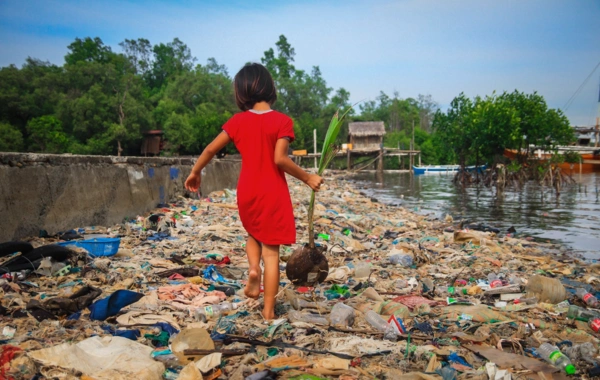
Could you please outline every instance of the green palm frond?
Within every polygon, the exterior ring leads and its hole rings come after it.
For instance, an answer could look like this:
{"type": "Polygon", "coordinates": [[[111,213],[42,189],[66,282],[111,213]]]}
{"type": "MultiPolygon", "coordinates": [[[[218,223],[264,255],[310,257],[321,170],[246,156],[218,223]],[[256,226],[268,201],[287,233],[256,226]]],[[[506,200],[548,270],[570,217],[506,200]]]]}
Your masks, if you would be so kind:
{"type": "MultiPolygon", "coordinates": [[[[352,108],[350,106],[340,117],[338,111],[334,114],[327,130],[319,162],[317,174],[321,176],[324,171],[339,151],[339,146],[334,145],[340,131],[345,117],[352,108]]],[[[309,245],[312,249],[315,247],[314,242],[314,216],[315,192],[312,191],[308,212],[309,232],[309,245]]]]}

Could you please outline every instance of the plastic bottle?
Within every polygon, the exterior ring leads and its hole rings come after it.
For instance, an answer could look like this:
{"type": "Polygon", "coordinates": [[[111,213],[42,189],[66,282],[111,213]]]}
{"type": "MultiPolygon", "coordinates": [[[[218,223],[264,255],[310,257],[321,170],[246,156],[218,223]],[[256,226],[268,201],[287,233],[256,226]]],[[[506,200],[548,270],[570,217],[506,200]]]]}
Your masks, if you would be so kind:
{"type": "Polygon", "coordinates": [[[385,332],[389,325],[388,325],[387,321],[374,311],[370,310],[365,313],[365,320],[374,328],[380,331],[381,331],[385,332]]]}
{"type": "Polygon", "coordinates": [[[488,274],[488,281],[491,288],[494,288],[502,286],[502,282],[495,273],[492,273],[488,274]]]}
{"type": "Polygon", "coordinates": [[[319,325],[328,326],[329,322],[326,318],[319,315],[307,313],[303,313],[296,310],[292,310],[288,312],[289,321],[296,322],[302,322],[319,325]]]}
{"type": "Polygon", "coordinates": [[[513,274],[512,273],[509,277],[509,284],[514,285],[522,285],[523,283],[522,279],[517,276],[513,274]]]}
{"type": "Polygon", "coordinates": [[[325,241],[329,241],[331,237],[330,236],[330,235],[322,233],[318,233],[316,237],[321,239],[325,241]]]}
{"type": "Polygon", "coordinates": [[[384,333],[384,338],[390,340],[397,340],[398,335],[392,326],[384,319],[378,314],[374,310],[370,310],[365,313],[365,319],[371,326],[380,331],[384,333]]]}
{"type": "Polygon", "coordinates": [[[561,369],[570,376],[576,373],[576,368],[571,362],[569,358],[561,352],[559,348],[549,343],[543,343],[537,350],[538,354],[545,360],[555,366],[561,369]]]}
{"type": "Polygon", "coordinates": [[[468,293],[468,288],[466,287],[456,287],[440,286],[436,286],[434,293],[439,296],[445,297],[449,296],[458,295],[467,295],[468,293]]]}
{"type": "Polygon", "coordinates": [[[365,278],[369,276],[371,271],[371,267],[370,263],[360,262],[355,265],[355,270],[354,277],[357,278],[365,278]]]}
{"type": "Polygon", "coordinates": [[[588,324],[591,329],[595,332],[598,333],[600,329],[600,318],[591,318],[588,320],[588,324]]]}
{"type": "Polygon", "coordinates": [[[205,321],[211,319],[217,319],[222,315],[237,309],[239,305],[234,303],[226,302],[216,305],[211,305],[198,308],[194,312],[196,320],[205,321]]]}
{"type": "Polygon", "coordinates": [[[576,291],[576,295],[581,299],[588,305],[592,307],[597,307],[598,305],[598,299],[586,290],[583,288],[578,288],[576,291]]]}
{"type": "Polygon", "coordinates": [[[571,305],[568,309],[567,314],[567,318],[579,320],[586,321],[586,322],[592,319],[600,318],[600,313],[594,312],[581,307],[575,305],[571,305]]]}
{"type": "Polygon", "coordinates": [[[342,303],[336,303],[332,309],[329,316],[330,325],[334,326],[349,327],[353,325],[355,317],[355,312],[353,308],[342,303]]]}
{"type": "Polygon", "coordinates": [[[403,266],[404,267],[409,267],[413,265],[414,261],[413,257],[409,255],[408,255],[394,254],[396,255],[389,256],[388,259],[390,263],[403,266]]]}

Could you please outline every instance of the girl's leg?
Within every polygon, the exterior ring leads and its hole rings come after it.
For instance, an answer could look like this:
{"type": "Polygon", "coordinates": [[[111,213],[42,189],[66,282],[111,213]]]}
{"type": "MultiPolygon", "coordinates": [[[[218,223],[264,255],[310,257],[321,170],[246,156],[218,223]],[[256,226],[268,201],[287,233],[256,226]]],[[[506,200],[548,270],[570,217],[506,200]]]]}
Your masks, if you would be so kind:
{"type": "Polygon", "coordinates": [[[279,287],[279,278],[280,274],[279,269],[279,245],[269,245],[263,244],[262,255],[264,266],[264,300],[263,317],[268,320],[275,318],[275,297],[277,294],[279,287]]]}
{"type": "Polygon", "coordinates": [[[260,269],[261,249],[262,251],[261,243],[259,242],[251,236],[249,236],[246,245],[246,249],[249,265],[249,269],[248,282],[243,293],[249,298],[258,299],[260,292],[261,268],[260,269]]]}

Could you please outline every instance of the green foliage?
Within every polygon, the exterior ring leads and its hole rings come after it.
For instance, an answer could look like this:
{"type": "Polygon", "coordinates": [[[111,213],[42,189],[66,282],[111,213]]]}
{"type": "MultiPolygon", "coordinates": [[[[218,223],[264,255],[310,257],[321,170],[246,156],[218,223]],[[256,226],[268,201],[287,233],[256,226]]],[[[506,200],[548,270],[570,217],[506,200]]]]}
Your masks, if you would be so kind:
{"type": "Polygon", "coordinates": [[[108,62],[113,54],[111,48],[105,45],[99,37],[93,38],[87,37],[84,39],[76,38],[75,41],[68,46],[69,52],[65,57],[65,63],[68,65],[74,65],[80,62],[95,62],[104,63],[108,62]]]}
{"type": "Polygon", "coordinates": [[[506,167],[509,173],[516,173],[520,171],[522,167],[522,165],[516,160],[514,160],[510,162],[506,167]]]}
{"type": "Polygon", "coordinates": [[[582,162],[582,156],[577,152],[567,151],[562,154],[562,156],[564,160],[564,162],[573,164],[582,162]]]}
{"type": "Polygon", "coordinates": [[[41,116],[43,117],[34,118],[29,121],[27,125],[27,130],[29,134],[30,147],[37,151],[40,151],[44,153],[62,153],[67,152],[70,144],[68,136],[64,132],[60,121],[55,116],[41,116]]]}
{"type": "Polygon", "coordinates": [[[23,138],[22,134],[19,129],[7,123],[0,122],[0,136],[3,136],[0,140],[0,152],[20,152],[23,148],[23,138]]]}
{"type": "MultiPolygon", "coordinates": [[[[168,154],[197,154],[221,132],[222,125],[238,110],[234,100],[232,81],[227,68],[211,58],[204,64],[197,64],[187,45],[177,38],[167,43],[153,44],[145,38],[126,39],[119,44],[120,52],[114,51],[99,38],[76,38],[69,46],[63,67],[29,58],[21,68],[11,66],[0,68],[0,122],[6,138],[2,142],[2,149],[89,154],[139,154],[144,131],[164,129],[168,154]]],[[[329,88],[318,65],[306,71],[295,67],[295,52],[289,40],[282,35],[260,60],[272,73],[278,89],[278,99],[273,108],[287,114],[294,120],[296,137],[293,148],[313,150],[313,129],[317,130],[318,150],[322,150],[331,117],[339,109],[349,109],[348,118],[342,119],[337,140],[346,142],[349,120],[384,120],[388,133],[385,146],[396,147],[398,141],[407,150],[414,120],[416,148],[422,149],[424,163],[436,160],[435,138],[429,135],[431,114],[437,106],[430,96],[403,99],[381,93],[376,101],[361,104],[362,115],[356,116],[349,100],[351,95],[345,88],[329,88]]],[[[229,145],[228,150],[233,153],[236,149],[229,145]]]]}
{"type": "MultiPolygon", "coordinates": [[[[318,66],[313,67],[310,74],[302,70],[298,70],[294,65],[295,52],[285,36],[281,35],[276,43],[277,55],[272,48],[264,52],[261,62],[271,72],[278,90],[278,99],[273,108],[289,115],[294,119],[296,138],[292,146],[312,150],[313,144],[313,129],[317,130],[318,150],[322,149],[323,138],[326,134],[330,118],[338,109],[349,109],[349,92],[342,88],[338,89],[330,101],[329,96],[334,89],[328,87],[318,66]]],[[[342,127],[341,138],[347,138],[347,126],[345,122],[342,127]]],[[[355,111],[351,110],[350,115],[355,111]]]]}
{"type": "Polygon", "coordinates": [[[560,110],[548,109],[543,97],[536,93],[526,94],[515,91],[499,95],[493,94],[484,98],[478,97],[471,99],[462,94],[454,98],[446,113],[438,111],[435,116],[433,127],[436,136],[442,144],[436,144],[440,147],[441,156],[452,157],[461,165],[491,163],[501,156],[505,148],[519,150],[523,148],[528,150],[531,144],[544,149],[551,149],[556,146],[570,143],[574,136],[567,119],[560,110]]]}

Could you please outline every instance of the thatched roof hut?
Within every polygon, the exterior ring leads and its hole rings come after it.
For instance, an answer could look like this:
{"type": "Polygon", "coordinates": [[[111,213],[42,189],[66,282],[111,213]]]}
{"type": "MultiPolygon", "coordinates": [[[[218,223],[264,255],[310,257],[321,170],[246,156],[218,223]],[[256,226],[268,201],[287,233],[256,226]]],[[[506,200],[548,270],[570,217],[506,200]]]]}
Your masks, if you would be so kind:
{"type": "Polygon", "coordinates": [[[357,136],[361,137],[368,136],[381,136],[385,135],[385,129],[383,121],[370,121],[368,122],[353,122],[349,123],[349,135],[357,136]]]}
{"type": "Polygon", "coordinates": [[[355,122],[349,123],[349,141],[352,145],[352,150],[368,150],[379,149],[383,143],[383,137],[385,134],[385,129],[383,121],[371,121],[369,122],[355,122]]]}

